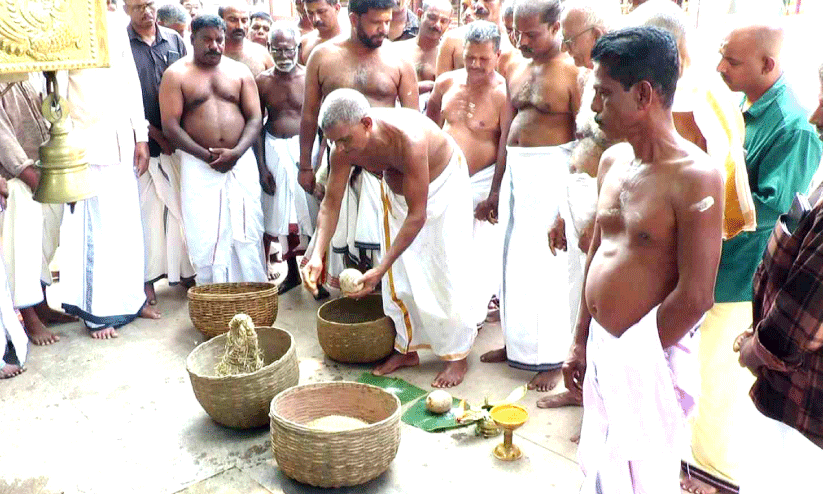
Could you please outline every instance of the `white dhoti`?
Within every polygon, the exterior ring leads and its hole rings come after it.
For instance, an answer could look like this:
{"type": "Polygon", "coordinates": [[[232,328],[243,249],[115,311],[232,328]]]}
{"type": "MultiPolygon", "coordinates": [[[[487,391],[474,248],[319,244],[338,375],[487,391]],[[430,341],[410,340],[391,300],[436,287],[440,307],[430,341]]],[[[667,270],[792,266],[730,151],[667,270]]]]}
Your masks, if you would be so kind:
{"type": "Polygon", "coordinates": [[[183,221],[190,257],[196,273],[198,284],[206,284],[228,282],[266,282],[267,277],[262,246],[263,220],[259,174],[253,153],[249,150],[238,160],[233,168],[225,174],[215,171],[205,162],[181,150],[181,196],[183,221]]]}
{"type": "Polygon", "coordinates": [[[355,190],[357,202],[356,218],[354,231],[349,233],[349,256],[366,265],[374,266],[378,264],[380,260],[381,237],[382,231],[380,222],[382,214],[381,193],[381,180],[373,174],[364,170],[358,175],[355,190]]]}
{"type": "MultiPolygon", "coordinates": [[[[473,228],[473,252],[475,256],[474,265],[479,272],[476,281],[476,295],[474,300],[476,307],[475,317],[477,323],[482,323],[486,319],[490,297],[499,295],[502,276],[500,266],[502,262],[503,228],[501,224],[493,224],[487,221],[474,219],[473,228]]],[[[480,202],[488,198],[496,166],[492,165],[475,173],[470,178],[473,205],[472,214],[480,202]]]]}
{"type": "Polygon", "coordinates": [[[179,283],[180,279],[194,277],[194,271],[189,260],[187,248],[183,231],[180,198],[179,155],[168,155],[162,154],[158,157],[150,158],[148,171],[138,178],[141,211],[144,233],[145,281],[149,283],[167,277],[170,284],[179,283]]]}
{"type": "Polygon", "coordinates": [[[657,324],[657,306],[619,338],[611,335],[594,320],[591,321],[587,346],[587,369],[583,387],[584,414],[578,456],[585,478],[581,494],[679,494],[680,455],[685,437],[683,412],[677,399],[673,377],[660,342],[657,324]]]}
{"type": "Polygon", "coordinates": [[[69,208],[64,213],[60,239],[61,251],[61,282],[65,311],[83,319],[89,328],[120,327],[133,321],[142,309],[146,299],[144,291],[144,259],[143,236],[137,182],[132,166],[124,163],[108,166],[90,166],[96,196],[76,203],[73,214],[69,208]]]}
{"type": "Polygon", "coordinates": [[[6,211],[0,216],[2,224],[2,242],[5,267],[12,296],[13,306],[17,308],[27,308],[42,302],[43,296],[40,280],[42,256],[41,256],[43,233],[43,204],[34,201],[33,192],[22,180],[15,178],[8,180],[9,194],[6,211]]]}
{"type": "Polygon", "coordinates": [[[544,371],[559,368],[566,357],[571,342],[572,332],[568,283],[568,268],[567,253],[559,251],[553,256],[548,243],[548,233],[565,202],[569,152],[565,146],[532,148],[508,147],[506,174],[509,178],[509,187],[501,190],[499,209],[500,220],[505,224],[501,301],[501,323],[504,333],[509,366],[532,371],[544,371]],[[541,288],[547,286],[553,287],[552,294],[541,288]]]}
{"type": "Polygon", "coordinates": [[[2,352],[0,352],[0,370],[7,363],[15,363],[6,361],[5,357],[7,353],[13,353],[13,357],[17,360],[16,364],[22,367],[25,363],[27,357],[28,347],[28,339],[13,307],[11,293],[9,289],[8,280],[4,266],[4,262],[0,262],[0,325],[2,325],[3,333],[0,337],[2,340],[2,352]],[[14,347],[14,352],[9,352],[9,343],[14,347]]]}
{"type": "MultiPolygon", "coordinates": [[[[472,233],[471,188],[464,156],[455,144],[455,151],[448,166],[429,186],[425,224],[412,243],[391,266],[382,282],[383,307],[385,314],[392,318],[397,331],[395,349],[403,354],[423,349],[430,349],[441,359],[449,361],[464,359],[471,350],[477,331],[472,312],[474,275],[471,255],[472,233]]],[[[404,197],[391,191],[384,180],[382,184],[384,232],[382,246],[384,255],[406,219],[408,210],[404,197]]]]}
{"type": "Polygon", "coordinates": [[[50,266],[55,257],[60,238],[60,229],[62,222],[65,208],[63,204],[43,204],[42,214],[43,214],[42,252],[41,271],[41,282],[45,285],[51,285],[53,281],[50,266]]]}
{"type": "Polygon", "coordinates": [[[597,179],[585,173],[570,174],[567,184],[567,196],[568,200],[565,208],[561,208],[561,216],[565,219],[566,229],[569,291],[570,319],[573,328],[576,323],[581,300],[585,265],[587,253],[580,250],[579,241],[584,229],[593,224],[598,199],[597,184],[597,179]]]}
{"type": "MultiPolygon", "coordinates": [[[[382,233],[381,216],[382,208],[380,196],[381,181],[374,175],[362,169],[355,178],[353,186],[350,178],[342,199],[336,227],[324,262],[325,272],[321,279],[326,286],[339,289],[339,274],[350,264],[362,264],[373,267],[379,264],[382,233]]],[[[307,248],[301,267],[306,265],[315,247],[314,238],[307,248]]]]}
{"type": "Polygon", "coordinates": [[[274,178],[276,186],[274,196],[262,192],[261,199],[266,234],[273,237],[286,236],[293,233],[290,229],[290,225],[297,225],[297,234],[311,237],[314,233],[314,226],[308,196],[304,190],[298,185],[297,177],[299,158],[299,136],[294,136],[290,138],[278,138],[266,133],[265,138],[265,156],[266,165],[274,178]]]}

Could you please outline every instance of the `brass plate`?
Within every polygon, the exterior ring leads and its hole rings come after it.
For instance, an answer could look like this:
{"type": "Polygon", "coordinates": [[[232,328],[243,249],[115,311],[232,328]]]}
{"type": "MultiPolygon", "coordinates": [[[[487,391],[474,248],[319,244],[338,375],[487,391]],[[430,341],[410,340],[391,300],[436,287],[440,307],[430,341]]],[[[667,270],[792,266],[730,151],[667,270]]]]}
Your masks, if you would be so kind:
{"type": "Polygon", "coordinates": [[[107,43],[106,0],[0,0],[0,73],[50,71],[109,66],[109,56],[107,43]]]}

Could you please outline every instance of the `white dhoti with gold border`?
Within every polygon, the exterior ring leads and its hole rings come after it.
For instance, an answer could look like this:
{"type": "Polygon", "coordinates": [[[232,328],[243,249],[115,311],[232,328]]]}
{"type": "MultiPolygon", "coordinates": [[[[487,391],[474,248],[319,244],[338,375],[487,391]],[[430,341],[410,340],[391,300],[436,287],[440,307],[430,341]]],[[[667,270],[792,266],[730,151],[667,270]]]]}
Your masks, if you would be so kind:
{"type": "MultiPolygon", "coordinates": [[[[392,318],[397,332],[395,348],[398,352],[406,353],[429,348],[441,359],[449,361],[464,359],[471,350],[477,331],[473,315],[474,289],[473,257],[469,253],[472,247],[472,208],[471,189],[466,162],[462,152],[454,145],[455,150],[448,167],[429,185],[426,222],[412,243],[391,266],[382,281],[383,306],[385,314],[392,318]]],[[[406,218],[408,209],[404,197],[390,190],[384,180],[381,184],[383,208],[383,230],[382,253],[385,254],[406,218]]]]}

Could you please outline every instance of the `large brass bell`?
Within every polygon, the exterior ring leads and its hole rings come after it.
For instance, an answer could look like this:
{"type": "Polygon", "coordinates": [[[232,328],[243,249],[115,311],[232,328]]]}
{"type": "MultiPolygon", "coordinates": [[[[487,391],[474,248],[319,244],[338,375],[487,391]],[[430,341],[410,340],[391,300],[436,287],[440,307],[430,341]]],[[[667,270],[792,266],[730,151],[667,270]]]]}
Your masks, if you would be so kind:
{"type": "Polygon", "coordinates": [[[40,181],[34,196],[35,200],[42,203],[69,203],[93,197],[96,193],[92,185],[89,167],[85,160],[85,150],[75,144],[69,133],[71,125],[68,119],[68,104],[64,98],[60,97],[54,73],[46,73],[48,94],[42,105],[42,111],[45,119],[51,123],[50,139],[39,148],[40,159],[37,164],[40,172],[40,181]]]}

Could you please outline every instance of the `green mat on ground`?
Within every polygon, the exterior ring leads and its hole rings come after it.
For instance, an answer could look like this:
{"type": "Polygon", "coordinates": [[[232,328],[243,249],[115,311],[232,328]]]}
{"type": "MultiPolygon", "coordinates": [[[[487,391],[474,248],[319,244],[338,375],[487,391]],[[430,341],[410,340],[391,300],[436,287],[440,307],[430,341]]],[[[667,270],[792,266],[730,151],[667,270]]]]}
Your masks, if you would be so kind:
{"type": "Polygon", "coordinates": [[[427,392],[399,378],[380,376],[376,376],[367,371],[361,375],[357,382],[371,385],[379,387],[397,396],[401,403],[404,405],[427,394],[427,392]]]}
{"type": "MultiPolygon", "coordinates": [[[[366,372],[359,377],[357,382],[377,386],[397,396],[403,405],[418,400],[402,415],[402,421],[428,432],[437,432],[466,426],[457,423],[454,415],[450,412],[441,415],[433,414],[427,410],[424,397],[428,392],[399,378],[379,376],[366,372]]],[[[458,398],[453,398],[453,407],[458,405],[460,401],[458,398]]]]}
{"type": "MultiPolygon", "coordinates": [[[[428,432],[438,432],[463,427],[467,425],[457,423],[455,417],[451,411],[444,414],[435,414],[429,411],[426,406],[426,400],[421,398],[409,408],[402,417],[402,421],[407,424],[417,427],[428,432]]],[[[458,405],[460,400],[454,397],[452,407],[453,408],[458,405]]]]}

